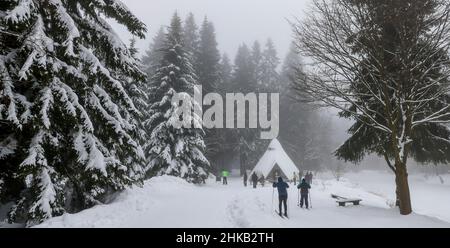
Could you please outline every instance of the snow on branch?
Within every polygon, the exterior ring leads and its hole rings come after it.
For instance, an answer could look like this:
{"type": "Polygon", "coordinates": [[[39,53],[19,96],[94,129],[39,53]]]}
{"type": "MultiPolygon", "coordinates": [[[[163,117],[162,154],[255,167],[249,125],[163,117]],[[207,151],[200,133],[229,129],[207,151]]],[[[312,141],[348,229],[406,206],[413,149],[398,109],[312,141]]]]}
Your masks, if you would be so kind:
{"type": "Polygon", "coordinates": [[[0,144],[0,160],[5,158],[6,157],[15,153],[17,146],[17,140],[12,136],[14,135],[11,135],[1,141],[0,144]]]}
{"type": "Polygon", "coordinates": [[[144,38],[147,30],[145,24],[140,21],[121,1],[117,0],[98,0],[93,2],[107,17],[113,18],[121,24],[125,26],[132,34],[140,38],[144,38]]]}
{"type": "Polygon", "coordinates": [[[53,209],[52,205],[56,202],[56,191],[51,179],[50,173],[50,169],[45,166],[40,171],[40,172],[35,180],[38,180],[38,186],[40,190],[39,196],[38,196],[36,201],[34,201],[28,212],[32,214],[38,213],[42,213],[44,219],[47,219],[53,217],[53,209]]]}
{"type": "Polygon", "coordinates": [[[74,20],[72,18],[67,12],[62,3],[60,0],[51,0],[50,3],[54,5],[56,9],[57,16],[59,17],[59,20],[64,26],[67,31],[67,37],[65,41],[61,44],[66,48],[65,54],[71,56],[75,56],[74,49],[73,51],[74,45],[74,39],[80,37],[80,34],[78,29],[75,24],[74,20]]]}
{"type": "Polygon", "coordinates": [[[29,19],[34,8],[34,4],[33,0],[19,0],[19,2],[17,6],[13,9],[8,12],[5,18],[5,20],[9,21],[13,23],[21,23],[29,19]]]}
{"type": "Polygon", "coordinates": [[[41,115],[41,119],[45,128],[50,129],[50,124],[49,113],[48,113],[54,102],[54,100],[51,89],[47,87],[40,91],[42,95],[40,99],[41,103],[41,109],[40,113],[41,115]]]}
{"type": "Polygon", "coordinates": [[[124,99],[130,110],[136,113],[140,113],[139,112],[134,105],[133,101],[131,99],[123,87],[121,82],[113,77],[108,69],[104,67],[97,57],[93,54],[91,50],[83,46],[80,46],[81,49],[80,54],[80,58],[87,63],[90,64],[90,70],[93,74],[100,73],[106,77],[111,85],[124,99]]]}
{"type": "Polygon", "coordinates": [[[87,132],[92,132],[94,131],[94,127],[92,121],[91,121],[89,116],[84,107],[79,103],[79,99],[77,95],[72,89],[72,88],[62,82],[57,80],[56,83],[62,89],[66,92],[68,96],[68,100],[70,101],[70,105],[74,106],[80,113],[80,116],[83,122],[83,126],[87,132]]]}
{"type": "Polygon", "coordinates": [[[5,65],[3,56],[0,56],[0,77],[2,84],[2,89],[4,96],[8,98],[9,102],[8,106],[5,106],[3,102],[0,103],[0,121],[2,118],[12,122],[16,125],[20,127],[21,125],[17,115],[16,103],[14,95],[13,90],[12,80],[5,65]],[[4,112],[4,108],[7,108],[7,114],[6,119],[2,115],[3,110],[4,112]]]}
{"type": "Polygon", "coordinates": [[[41,167],[48,166],[46,156],[45,158],[44,150],[42,146],[43,141],[46,134],[45,132],[41,130],[34,137],[31,142],[30,146],[28,150],[28,155],[24,161],[20,164],[20,167],[24,167],[29,166],[27,167],[39,166],[41,167]]]}
{"type": "Polygon", "coordinates": [[[46,65],[47,61],[47,57],[48,53],[54,50],[53,40],[46,35],[44,29],[44,24],[41,16],[38,17],[31,33],[27,37],[24,42],[24,48],[32,52],[28,56],[27,60],[22,66],[18,74],[20,79],[26,79],[29,77],[26,75],[30,74],[29,70],[33,63],[37,62],[37,64],[42,66],[46,65]]]}

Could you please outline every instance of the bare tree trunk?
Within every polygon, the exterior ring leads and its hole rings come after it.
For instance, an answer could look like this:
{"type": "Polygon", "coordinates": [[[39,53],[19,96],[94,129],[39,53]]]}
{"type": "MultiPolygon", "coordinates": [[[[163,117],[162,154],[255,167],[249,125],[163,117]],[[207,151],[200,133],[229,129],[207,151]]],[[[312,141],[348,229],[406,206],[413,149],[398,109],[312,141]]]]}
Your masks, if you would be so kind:
{"type": "Polygon", "coordinates": [[[409,215],[412,211],[409,186],[408,181],[408,177],[407,170],[405,164],[397,163],[396,164],[396,177],[395,182],[396,180],[397,195],[397,199],[399,203],[400,214],[405,215],[409,215]]]}
{"type": "Polygon", "coordinates": [[[243,150],[242,145],[240,148],[240,155],[239,153],[240,159],[240,175],[243,176],[246,171],[246,167],[247,159],[246,155],[243,150]]]}
{"type": "MultiPolygon", "coordinates": [[[[392,164],[390,160],[386,151],[383,154],[386,162],[389,168],[393,171],[394,175],[396,175],[396,170],[394,166],[392,164]]],[[[399,189],[397,183],[396,184],[396,189],[395,194],[396,192],[396,197],[395,206],[399,207],[400,205],[399,189]]]]}

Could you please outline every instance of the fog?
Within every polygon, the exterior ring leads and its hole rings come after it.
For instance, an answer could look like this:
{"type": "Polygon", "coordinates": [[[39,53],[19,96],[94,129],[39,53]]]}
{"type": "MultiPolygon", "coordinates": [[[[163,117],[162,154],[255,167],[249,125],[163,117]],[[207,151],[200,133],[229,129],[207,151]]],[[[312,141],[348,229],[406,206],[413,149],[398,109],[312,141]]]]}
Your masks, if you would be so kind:
{"type": "MultiPolygon", "coordinates": [[[[308,10],[311,0],[226,0],[153,0],[145,1],[139,0],[122,0],[132,12],[146,24],[148,29],[146,39],[136,41],[140,54],[147,50],[152,39],[161,26],[168,25],[171,17],[175,11],[184,19],[191,11],[196,17],[197,25],[201,24],[205,16],[214,23],[219,48],[222,53],[226,53],[233,59],[239,45],[245,43],[251,46],[254,41],[259,40],[262,44],[270,37],[275,44],[280,59],[282,60],[287,53],[293,36],[289,21],[297,18],[301,19],[308,10]]],[[[347,130],[352,122],[337,117],[337,109],[321,109],[321,116],[329,122],[331,139],[336,148],[348,138],[347,130]]],[[[113,26],[123,41],[127,42],[133,36],[122,26],[113,22],[113,26]]],[[[378,159],[372,160],[369,164],[378,164],[378,159]]]]}
{"type": "MultiPolygon", "coordinates": [[[[168,25],[171,17],[175,11],[184,19],[191,11],[196,17],[196,23],[199,27],[205,16],[214,23],[219,48],[221,53],[226,53],[233,59],[239,45],[243,43],[250,45],[256,40],[263,43],[270,37],[274,42],[280,59],[283,60],[288,51],[293,35],[289,21],[297,18],[302,19],[308,11],[311,1],[306,0],[206,0],[121,0],[141,21],[147,25],[148,31],[145,39],[137,41],[137,46],[141,55],[147,49],[152,39],[161,26],[168,25]]],[[[330,139],[336,148],[348,138],[347,130],[353,122],[337,117],[337,109],[322,109],[320,111],[323,118],[328,120],[331,128],[330,139]]],[[[387,168],[383,159],[373,156],[369,156],[358,166],[347,164],[350,170],[368,168],[385,170],[387,168]]],[[[124,27],[112,21],[114,28],[123,41],[127,43],[132,36],[124,27]]]]}
{"type": "MultiPolygon", "coordinates": [[[[148,34],[145,40],[138,41],[138,47],[141,53],[147,48],[150,41],[161,25],[167,25],[175,10],[184,18],[190,11],[196,16],[197,24],[200,24],[205,15],[214,23],[220,50],[227,53],[231,57],[233,57],[239,45],[243,42],[250,44],[255,40],[260,40],[262,43],[270,37],[275,43],[280,57],[284,57],[287,52],[292,37],[292,33],[289,25],[287,19],[291,20],[295,17],[301,17],[309,4],[309,0],[196,0],[122,0],[134,14],[142,20],[147,26],[148,30],[148,34]]],[[[120,25],[113,24],[115,29],[125,42],[132,36],[120,25]]]]}

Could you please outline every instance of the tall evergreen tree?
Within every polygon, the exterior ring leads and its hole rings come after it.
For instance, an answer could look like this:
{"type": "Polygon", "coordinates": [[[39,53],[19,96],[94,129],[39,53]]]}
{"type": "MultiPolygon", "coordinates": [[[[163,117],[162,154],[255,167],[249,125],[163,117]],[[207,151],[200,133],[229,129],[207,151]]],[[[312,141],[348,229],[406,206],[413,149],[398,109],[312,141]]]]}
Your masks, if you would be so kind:
{"type": "MultiPolygon", "coordinates": [[[[147,94],[149,86],[147,80],[136,80],[130,77],[121,77],[121,79],[127,82],[126,88],[129,93],[130,98],[132,99],[136,107],[139,111],[138,118],[133,119],[134,123],[133,124],[137,126],[137,137],[139,140],[141,145],[146,143],[148,136],[143,125],[143,121],[148,118],[149,113],[148,110],[148,94],[147,94]]],[[[130,54],[136,62],[140,68],[144,68],[139,58],[138,59],[139,51],[136,45],[136,37],[134,36],[130,39],[129,50],[130,54]]],[[[145,149],[145,146],[142,148],[145,149]]]]}
{"type": "Polygon", "coordinates": [[[161,27],[153,39],[148,49],[142,59],[142,67],[148,78],[152,78],[155,73],[158,65],[162,58],[161,48],[162,49],[163,48],[166,35],[165,31],[163,27],[161,27]]]}
{"type": "Polygon", "coordinates": [[[216,91],[219,79],[219,63],[221,58],[220,53],[217,47],[218,45],[216,39],[215,29],[213,23],[208,21],[208,20],[205,16],[200,33],[200,39],[196,61],[197,67],[196,65],[197,72],[199,79],[199,83],[203,86],[203,90],[205,94],[216,91]]]}
{"type": "MultiPolygon", "coordinates": [[[[210,92],[218,93],[218,86],[220,78],[220,54],[217,45],[215,30],[213,23],[209,22],[205,16],[200,32],[200,37],[196,60],[196,68],[199,84],[203,86],[203,94],[212,93],[210,92]]],[[[205,140],[207,148],[207,156],[211,161],[215,160],[221,148],[222,144],[220,143],[219,134],[220,130],[216,129],[208,129],[206,131],[205,140]]],[[[209,106],[204,106],[205,111],[209,106]]]]}
{"type": "Polygon", "coordinates": [[[219,71],[220,82],[218,86],[218,88],[219,92],[224,93],[231,87],[232,76],[232,72],[233,70],[231,62],[227,54],[223,54],[220,62],[219,71]]]}
{"type": "Polygon", "coordinates": [[[268,39],[264,50],[262,54],[261,63],[260,68],[261,66],[261,87],[263,91],[270,92],[280,92],[281,90],[280,76],[278,72],[278,67],[280,63],[275,47],[272,40],[268,39]]]}
{"type": "Polygon", "coordinates": [[[231,89],[235,92],[241,92],[245,93],[249,92],[254,88],[254,84],[252,84],[255,80],[253,70],[254,66],[253,65],[251,52],[246,44],[242,44],[238,49],[234,63],[234,67],[232,79],[232,85],[231,89]]]}
{"type": "MultiPolygon", "coordinates": [[[[273,92],[277,94],[276,90],[279,89],[279,76],[277,69],[279,61],[275,47],[272,41],[269,38],[263,50],[261,48],[260,43],[256,41],[253,46],[252,53],[252,58],[254,79],[254,83],[252,86],[254,92],[265,93],[269,93],[273,92]]],[[[252,165],[257,163],[258,159],[264,154],[270,142],[270,140],[259,139],[258,134],[261,130],[257,129],[249,130],[247,132],[253,132],[253,136],[255,140],[250,143],[254,143],[254,148],[249,154],[248,163],[252,165]]],[[[272,108],[270,100],[268,103],[268,109],[272,108]]],[[[268,114],[268,118],[272,118],[269,112],[268,114]]]]}
{"type": "Polygon", "coordinates": [[[4,0],[0,5],[0,21],[2,28],[2,48],[0,52],[0,162],[0,178],[8,192],[8,199],[17,201],[9,213],[10,221],[26,220],[29,226],[67,211],[76,211],[97,203],[111,190],[120,190],[141,179],[144,156],[136,136],[138,128],[135,121],[140,112],[127,92],[128,82],[125,78],[141,81],[145,78],[126,46],[120,40],[103,17],[112,18],[125,26],[135,35],[142,38],[147,28],[119,0],[89,1],[63,1],[59,0],[29,1],[4,0]]]}
{"type": "MultiPolygon", "coordinates": [[[[257,82],[255,70],[255,61],[258,61],[257,56],[258,48],[255,48],[253,54],[247,46],[244,44],[239,47],[235,60],[231,88],[232,92],[241,93],[245,94],[250,93],[257,92],[257,82]]],[[[246,105],[246,112],[247,114],[245,122],[247,128],[239,129],[234,129],[232,143],[239,144],[234,146],[240,157],[240,164],[241,174],[252,166],[251,159],[249,159],[254,152],[256,147],[257,130],[248,128],[249,122],[249,109],[246,105]]],[[[258,45],[253,46],[257,47],[258,45]]]]}
{"type": "MultiPolygon", "coordinates": [[[[212,162],[212,168],[215,173],[219,173],[223,170],[225,165],[225,161],[229,159],[231,154],[235,153],[235,148],[236,144],[233,136],[235,135],[235,130],[223,128],[224,129],[216,129],[216,137],[215,141],[220,145],[213,147],[212,157],[213,158],[209,160],[212,162]]],[[[231,90],[232,72],[232,66],[228,57],[225,53],[223,55],[220,62],[219,69],[219,82],[216,91],[223,97],[225,97],[225,94],[229,92],[234,92],[231,90]]],[[[223,123],[225,127],[225,119],[223,123]]]]}
{"type": "Polygon", "coordinates": [[[259,42],[260,41],[255,41],[253,44],[251,52],[251,73],[253,74],[252,79],[253,81],[249,82],[249,91],[256,92],[260,91],[259,90],[261,86],[262,88],[262,73],[263,75],[262,66],[262,62],[263,56],[261,46],[259,42]]]}
{"type": "MultiPolygon", "coordinates": [[[[156,73],[152,79],[152,86],[150,90],[150,117],[146,122],[146,126],[150,132],[150,137],[147,152],[149,163],[149,171],[150,175],[171,175],[180,177],[186,179],[188,182],[199,183],[203,182],[207,177],[209,172],[209,163],[203,154],[205,146],[203,139],[204,131],[200,128],[177,128],[173,124],[180,119],[176,114],[180,106],[172,103],[172,98],[176,92],[185,96],[186,103],[191,103],[191,98],[194,91],[194,87],[197,83],[196,76],[188,55],[183,46],[181,21],[176,13],[172,19],[166,38],[164,47],[161,51],[163,55],[156,73]]],[[[182,119],[183,122],[189,123],[196,127],[194,124],[199,123],[201,128],[201,117],[193,112],[193,118],[182,119]]],[[[192,111],[199,103],[195,103],[189,106],[192,111]]]]}
{"type": "Polygon", "coordinates": [[[292,87],[292,81],[296,81],[305,80],[301,58],[294,43],[292,43],[288,52],[283,62],[282,69],[279,78],[279,83],[275,87],[279,85],[278,89],[272,86],[271,88],[280,93],[280,131],[279,138],[289,155],[300,168],[302,170],[319,170],[321,165],[333,150],[326,146],[329,142],[325,140],[328,129],[328,122],[322,120],[314,108],[307,104],[299,101],[295,97],[295,93],[292,87]]]}
{"type": "Polygon", "coordinates": [[[185,50],[189,53],[191,57],[191,61],[195,62],[198,55],[199,44],[200,40],[199,34],[199,30],[195,20],[195,15],[194,17],[193,13],[189,13],[184,23],[183,30],[183,34],[184,46],[185,50]]]}

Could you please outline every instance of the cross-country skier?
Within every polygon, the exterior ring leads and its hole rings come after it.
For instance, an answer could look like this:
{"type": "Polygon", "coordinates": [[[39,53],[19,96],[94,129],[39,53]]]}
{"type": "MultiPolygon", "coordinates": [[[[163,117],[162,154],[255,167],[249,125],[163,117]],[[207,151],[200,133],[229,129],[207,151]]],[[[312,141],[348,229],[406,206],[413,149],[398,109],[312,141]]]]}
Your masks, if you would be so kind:
{"type": "Polygon", "coordinates": [[[305,179],[302,179],[302,181],[297,187],[300,191],[301,198],[300,203],[300,207],[303,208],[304,203],[305,205],[307,210],[309,207],[308,198],[309,190],[311,187],[306,181],[305,179]]]}
{"type": "Polygon", "coordinates": [[[279,210],[278,214],[282,217],[282,204],[284,204],[284,216],[287,217],[287,199],[288,197],[287,188],[289,188],[289,185],[285,182],[283,181],[282,177],[278,177],[278,182],[274,182],[273,185],[274,188],[277,188],[278,192],[279,200],[279,210]]]}
{"type": "Polygon", "coordinates": [[[252,182],[253,184],[253,188],[256,188],[258,180],[258,177],[255,172],[254,172],[251,177],[252,182]]]}
{"type": "Polygon", "coordinates": [[[224,170],[222,171],[223,185],[227,185],[227,178],[229,174],[230,173],[226,170],[224,170]]]}

